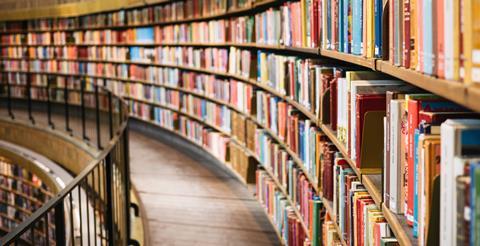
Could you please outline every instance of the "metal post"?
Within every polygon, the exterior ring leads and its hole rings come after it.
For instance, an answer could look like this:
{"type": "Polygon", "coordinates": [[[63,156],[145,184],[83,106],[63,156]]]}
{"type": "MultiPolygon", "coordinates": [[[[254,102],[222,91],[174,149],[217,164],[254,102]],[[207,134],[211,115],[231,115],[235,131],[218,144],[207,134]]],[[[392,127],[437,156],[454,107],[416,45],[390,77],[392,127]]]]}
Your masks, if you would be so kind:
{"type": "Polygon", "coordinates": [[[35,124],[35,121],[32,114],[32,106],[31,89],[32,91],[31,84],[31,76],[29,73],[27,76],[27,100],[29,120],[33,123],[31,124],[35,124]]]}
{"type": "Polygon", "coordinates": [[[12,102],[11,93],[10,82],[7,78],[7,104],[9,116],[11,117],[12,121],[13,120],[15,119],[12,109],[12,102]]]}
{"type": "Polygon", "coordinates": [[[130,238],[130,230],[131,226],[130,221],[130,178],[129,157],[129,142],[128,125],[128,121],[127,123],[127,127],[126,127],[124,132],[123,133],[123,139],[124,169],[124,177],[125,199],[125,208],[126,224],[127,240],[131,239],[130,238]]]}
{"type": "Polygon", "coordinates": [[[51,112],[51,108],[50,91],[50,87],[51,81],[50,76],[47,80],[47,85],[46,89],[47,93],[47,110],[48,124],[53,130],[55,127],[53,121],[52,123],[51,112]]]}
{"type": "Polygon", "coordinates": [[[112,100],[113,100],[111,91],[108,91],[108,105],[109,123],[110,139],[114,138],[113,137],[114,132],[113,119],[113,113],[112,100]]]}
{"type": "Polygon", "coordinates": [[[99,149],[103,149],[101,145],[101,138],[100,119],[100,114],[99,95],[98,86],[96,85],[94,85],[95,93],[95,104],[96,118],[97,142],[97,146],[99,149]]]}
{"type": "Polygon", "coordinates": [[[57,245],[61,246],[66,245],[66,238],[65,236],[66,232],[65,223],[64,202],[62,201],[55,206],[55,231],[56,245],[57,245]]]}
{"type": "Polygon", "coordinates": [[[64,96],[65,114],[65,130],[70,133],[71,136],[72,134],[72,129],[70,128],[69,121],[69,108],[68,85],[68,78],[65,78],[64,91],[64,96]]]}
{"type": "Polygon", "coordinates": [[[89,141],[89,139],[86,133],[86,128],[85,109],[85,100],[84,96],[85,92],[85,81],[83,78],[80,82],[80,88],[81,106],[81,110],[82,136],[84,140],[89,141]]]}
{"type": "Polygon", "coordinates": [[[105,168],[106,194],[106,204],[107,206],[105,216],[106,214],[106,227],[108,239],[108,245],[112,246],[115,244],[114,233],[114,212],[112,183],[113,181],[113,163],[111,153],[109,153],[106,158],[105,160],[105,164],[106,170],[105,168]]]}

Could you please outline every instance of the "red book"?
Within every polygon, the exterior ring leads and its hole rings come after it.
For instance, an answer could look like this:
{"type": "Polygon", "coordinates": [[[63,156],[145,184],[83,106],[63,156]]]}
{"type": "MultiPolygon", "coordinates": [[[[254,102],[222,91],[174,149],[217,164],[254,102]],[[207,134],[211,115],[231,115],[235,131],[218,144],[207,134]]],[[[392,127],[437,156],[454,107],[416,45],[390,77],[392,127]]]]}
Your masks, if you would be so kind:
{"type": "Polygon", "coordinates": [[[411,42],[410,44],[411,39],[410,34],[410,1],[408,0],[404,0],[404,12],[403,10],[404,15],[403,22],[404,20],[403,27],[404,31],[403,36],[404,40],[403,41],[403,67],[409,68],[410,66],[410,50],[411,42]]]}
{"type": "Polygon", "coordinates": [[[478,114],[471,112],[429,112],[423,110],[419,112],[418,123],[424,122],[430,124],[439,125],[448,119],[470,118],[478,118],[480,117],[478,114]]]}
{"type": "Polygon", "coordinates": [[[330,125],[333,131],[336,131],[337,127],[337,83],[338,79],[341,75],[341,71],[336,70],[335,76],[330,82],[330,125]]]}
{"type": "Polygon", "coordinates": [[[323,152],[324,154],[323,165],[323,184],[322,189],[323,195],[327,200],[332,201],[333,199],[333,171],[334,159],[335,149],[334,145],[330,144],[326,145],[325,146],[323,152]]]}
{"type": "Polygon", "coordinates": [[[319,45],[319,27],[318,23],[319,7],[319,0],[312,0],[312,4],[310,6],[310,13],[311,19],[310,17],[311,35],[311,47],[318,47],[319,45]]]}
{"type": "Polygon", "coordinates": [[[361,147],[362,143],[363,127],[366,113],[370,111],[385,111],[386,107],[386,94],[360,94],[356,96],[356,101],[357,105],[356,112],[356,133],[357,139],[355,149],[356,147],[356,165],[359,169],[362,167],[361,158],[361,147]]]}
{"type": "Polygon", "coordinates": [[[364,235],[364,229],[363,225],[364,225],[363,217],[363,213],[364,207],[375,202],[370,198],[361,198],[357,200],[357,210],[355,211],[356,217],[356,235],[354,235],[354,240],[356,241],[356,245],[364,245],[363,239],[364,241],[363,233],[364,235]]]}
{"type": "Polygon", "coordinates": [[[338,0],[331,0],[332,10],[332,16],[331,25],[332,23],[331,32],[332,33],[331,48],[333,50],[338,50],[338,18],[339,11],[338,6],[339,8],[338,0]]]}

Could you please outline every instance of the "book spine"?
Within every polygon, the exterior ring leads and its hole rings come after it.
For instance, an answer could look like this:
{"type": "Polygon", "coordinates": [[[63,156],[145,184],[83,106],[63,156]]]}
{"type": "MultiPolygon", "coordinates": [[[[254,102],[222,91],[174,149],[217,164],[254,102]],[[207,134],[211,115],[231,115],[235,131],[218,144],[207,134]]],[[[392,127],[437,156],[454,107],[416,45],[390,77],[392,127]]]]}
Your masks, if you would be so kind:
{"type": "Polygon", "coordinates": [[[382,56],[382,26],[383,6],[383,1],[381,0],[375,0],[374,13],[374,19],[375,17],[374,26],[375,31],[374,44],[375,44],[374,49],[374,57],[377,58],[381,58],[382,56]]]}
{"type": "Polygon", "coordinates": [[[394,64],[394,57],[395,51],[394,47],[395,43],[395,34],[394,30],[396,26],[395,23],[394,13],[396,2],[397,0],[389,0],[389,23],[388,21],[389,29],[388,27],[389,33],[389,46],[388,44],[389,50],[389,60],[391,64],[394,64]]]}
{"type": "Polygon", "coordinates": [[[432,47],[433,43],[432,36],[432,26],[433,22],[432,13],[432,4],[433,4],[432,0],[424,0],[423,3],[423,52],[424,60],[423,58],[424,67],[423,71],[425,74],[432,75],[433,73],[433,51],[432,47]]]}
{"type": "Polygon", "coordinates": [[[445,78],[445,64],[444,47],[445,41],[444,36],[445,31],[444,27],[445,23],[444,16],[444,1],[442,0],[436,2],[436,6],[435,13],[437,19],[436,24],[437,24],[435,29],[436,35],[436,47],[434,47],[437,58],[436,61],[436,75],[440,78],[445,78]]]}
{"type": "Polygon", "coordinates": [[[411,19],[410,18],[411,14],[410,9],[410,0],[404,0],[404,4],[403,8],[404,17],[403,22],[404,20],[404,32],[403,39],[404,37],[403,44],[403,61],[402,63],[403,67],[409,68],[410,66],[410,50],[411,46],[410,42],[411,40],[410,23],[411,19]]]}

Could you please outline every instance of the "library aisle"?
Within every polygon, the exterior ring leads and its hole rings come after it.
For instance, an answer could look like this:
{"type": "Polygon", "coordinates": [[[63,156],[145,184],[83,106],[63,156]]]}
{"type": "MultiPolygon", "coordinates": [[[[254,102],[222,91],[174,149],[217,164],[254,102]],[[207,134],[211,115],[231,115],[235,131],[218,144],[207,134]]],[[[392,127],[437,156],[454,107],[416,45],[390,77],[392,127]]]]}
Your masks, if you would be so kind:
{"type": "Polygon", "coordinates": [[[145,208],[147,215],[151,245],[279,245],[278,239],[261,206],[243,184],[221,167],[207,159],[198,157],[191,153],[186,153],[163,143],[136,131],[130,131],[131,178],[133,183],[138,191],[145,208]]]}

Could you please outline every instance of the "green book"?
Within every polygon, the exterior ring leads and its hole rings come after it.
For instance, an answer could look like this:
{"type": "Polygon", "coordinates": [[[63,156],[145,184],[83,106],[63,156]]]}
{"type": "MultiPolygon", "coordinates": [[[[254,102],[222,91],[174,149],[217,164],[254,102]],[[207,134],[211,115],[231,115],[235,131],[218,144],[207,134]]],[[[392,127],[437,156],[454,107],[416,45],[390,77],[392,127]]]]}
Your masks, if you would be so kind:
{"type": "Polygon", "coordinates": [[[312,238],[312,246],[317,246],[321,245],[321,241],[322,231],[321,233],[322,226],[322,222],[320,218],[321,214],[320,213],[322,202],[319,197],[314,197],[313,200],[313,215],[312,229],[313,233],[312,238]]]}

